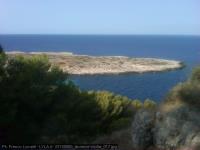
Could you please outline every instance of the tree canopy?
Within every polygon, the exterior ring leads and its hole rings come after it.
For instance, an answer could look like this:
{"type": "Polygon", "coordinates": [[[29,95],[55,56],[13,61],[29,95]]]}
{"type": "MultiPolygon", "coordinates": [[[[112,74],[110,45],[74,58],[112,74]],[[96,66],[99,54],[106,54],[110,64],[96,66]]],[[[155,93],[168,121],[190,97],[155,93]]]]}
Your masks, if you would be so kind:
{"type": "Polygon", "coordinates": [[[106,91],[92,92],[82,91],[70,81],[68,75],[57,67],[50,64],[46,56],[28,56],[26,57],[20,56],[14,57],[1,57],[0,88],[0,115],[1,113],[0,122],[0,133],[2,133],[0,140],[9,143],[80,143],[88,142],[92,140],[96,137],[130,125],[135,109],[132,104],[130,99],[106,91]]]}
{"type": "Polygon", "coordinates": [[[0,53],[4,52],[3,51],[3,49],[1,45],[0,46],[0,53]]]}

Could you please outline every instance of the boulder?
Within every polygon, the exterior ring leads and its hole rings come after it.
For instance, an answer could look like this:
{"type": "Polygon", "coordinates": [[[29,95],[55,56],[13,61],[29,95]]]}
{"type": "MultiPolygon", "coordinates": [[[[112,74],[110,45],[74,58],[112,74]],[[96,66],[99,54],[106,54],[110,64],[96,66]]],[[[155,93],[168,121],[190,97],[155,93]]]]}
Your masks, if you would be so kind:
{"type": "Polygon", "coordinates": [[[179,149],[183,149],[188,148],[191,150],[196,150],[196,147],[200,146],[200,112],[198,109],[194,109],[184,105],[171,111],[167,112],[157,112],[150,110],[139,110],[135,116],[134,120],[132,124],[132,139],[133,147],[136,149],[144,150],[149,148],[152,147],[157,148],[162,150],[175,149],[173,150],[179,149]]]}
{"type": "Polygon", "coordinates": [[[162,115],[162,119],[160,119],[156,118],[156,120],[154,128],[154,145],[159,148],[166,149],[170,149],[182,147],[194,147],[200,145],[200,118],[197,118],[200,114],[199,112],[189,108],[188,106],[183,106],[181,107],[176,109],[176,110],[160,114],[162,115]]]}
{"type": "Polygon", "coordinates": [[[132,125],[132,139],[133,147],[136,149],[145,149],[153,145],[153,132],[155,121],[155,112],[151,110],[139,110],[135,116],[135,118],[132,125]]]}

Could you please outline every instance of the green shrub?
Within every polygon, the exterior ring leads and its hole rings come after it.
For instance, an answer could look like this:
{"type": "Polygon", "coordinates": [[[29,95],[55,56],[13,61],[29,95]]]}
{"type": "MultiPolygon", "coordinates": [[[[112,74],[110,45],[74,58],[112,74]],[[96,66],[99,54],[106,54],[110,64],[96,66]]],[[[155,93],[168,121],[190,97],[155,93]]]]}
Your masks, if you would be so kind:
{"type": "Polygon", "coordinates": [[[130,126],[132,122],[132,118],[130,117],[126,117],[128,118],[121,118],[117,120],[114,120],[110,126],[110,128],[114,131],[121,129],[126,128],[130,126]]]}
{"type": "Polygon", "coordinates": [[[7,58],[6,60],[6,56],[4,52],[2,47],[1,46],[0,44],[0,83],[2,79],[5,75],[5,73],[4,69],[5,65],[7,58]]]}
{"type": "Polygon", "coordinates": [[[0,44],[0,53],[3,53],[4,51],[2,46],[0,44]]]}
{"type": "Polygon", "coordinates": [[[67,75],[59,70],[54,69],[50,72],[50,65],[47,58],[42,56],[43,57],[38,57],[26,58],[22,57],[10,58],[6,60],[6,64],[3,68],[4,74],[0,76],[1,77],[0,86],[0,110],[1,114],[0,123],[1,121],[0,128],[7,131],[5,139],[9,142],[14,143],[21,143],[22,141],[26,143],[33,142],[38,139],[44,127],[45,122],[50,116],[53,108],[52,107],[56,100],[53,96],[54,95],[54,91],[57,87],[63,85],[57,82],[61,80],[67,79],[67,75]],[[20,134],[20,138],[16,136],[20,134]],[[57,75],[59,71],[60,76],[57,75]]]}
{"type": "Polygon", "coordinates": [[[156,107],[156,103],[153,101],[149,99],[146,99],[144,102],[143,107],[146,109],[155,109],[156,107]]]}
{"type": "Polygon", "coordinates": [[[139,109],[143,107],[143,105],[141,101],[139,100],[133,100],[131,103],[134,108],[138,110],[139,109]]]}
{"type": "Polygon", "coordinates": [[[185,103],[195,107],[199,107],[200,105],[200,72],[200,68],[198,67],[196,68],[195,68],[190,79],[187,81],[183,83],[180,83],[177,85],[170,91],[165,100],[165,102],[173,102],[177,101],[177,100],[185,103]]]}
{"type": "Polygon", "coordinates": [[[183,84],[182,85],[178,92],[179,92],[179,96],[182,101],[193,106],[195,106],[200,107],[200,84],[192,82],[187,82],[183,84]]]}
{"type": "Polygon", "coordinates": [[[193,82],[200,82],[200,67],[196,67],[193,71],[192,73],[191,80],[193,82]]]}
{"type": "Polygon", "coordinates": [[[118,95],[114,95],[113,93],[106,91],[96,91],[98,92],[93,92],[95,100],[97,103],[101,111],[102,115],[101,120],[100,118],[101,126],[103,131],[101,132],[109,133],[116,129],[123,126],[121,124],[123,124],[125,128],[128,125],[128,123],[129,125],[134,113],[133,107],[131,108],[130,109],[131,104],[131,100],[126,97],[125,97],[118,95]],[[117,122],[121,123],[118,125],[116,125],[116,121],[117,122]],[[130,121],[127,121],[128,119],[130,121]],[[126,121],[124,121],[125,119],[126,121]],[[113,125],[114,123],[115,125],[113,125]],[[114,126],[116,127],[113,127],[114,126]]]}

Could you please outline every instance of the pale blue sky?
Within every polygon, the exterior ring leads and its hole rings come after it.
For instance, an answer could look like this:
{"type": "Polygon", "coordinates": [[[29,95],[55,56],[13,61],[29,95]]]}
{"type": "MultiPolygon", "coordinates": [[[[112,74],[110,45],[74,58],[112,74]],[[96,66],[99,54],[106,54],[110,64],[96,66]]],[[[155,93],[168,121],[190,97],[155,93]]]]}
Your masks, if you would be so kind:
{"type": "Polygon", "coordinates": [[[200,0],[0,0],[0,34],[181,34],[200,35],[200,0]]]}

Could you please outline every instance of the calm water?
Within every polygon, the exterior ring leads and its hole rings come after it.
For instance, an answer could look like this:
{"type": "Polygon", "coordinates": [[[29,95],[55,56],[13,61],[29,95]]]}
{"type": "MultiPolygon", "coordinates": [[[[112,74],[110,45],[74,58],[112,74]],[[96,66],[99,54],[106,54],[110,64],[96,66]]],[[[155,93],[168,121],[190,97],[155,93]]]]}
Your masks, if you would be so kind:
{"type": "Polygon", "coordinates": [[[147,98],[153,99],[159,101],[165,96],[169,89],[179,82],[186,80],[190,73],[192,68],[200,63],[200,37],[198,36],[136,36],[123,36],[83,35],[0,35],[0,42],[6,51],[10,51],[10,50],[33,51],[69,51],[77,54],[100,55],[121,55],[133,57],[151,57],[171,59],[184,61],[187,67],[181,70],[172,71],[168,72],[156,73],[134,74],[108,75],[103,75],[71,76],[71,79],[84,90],[107,90],[127,96],[130,98],[143,100],[147,98]]]}

